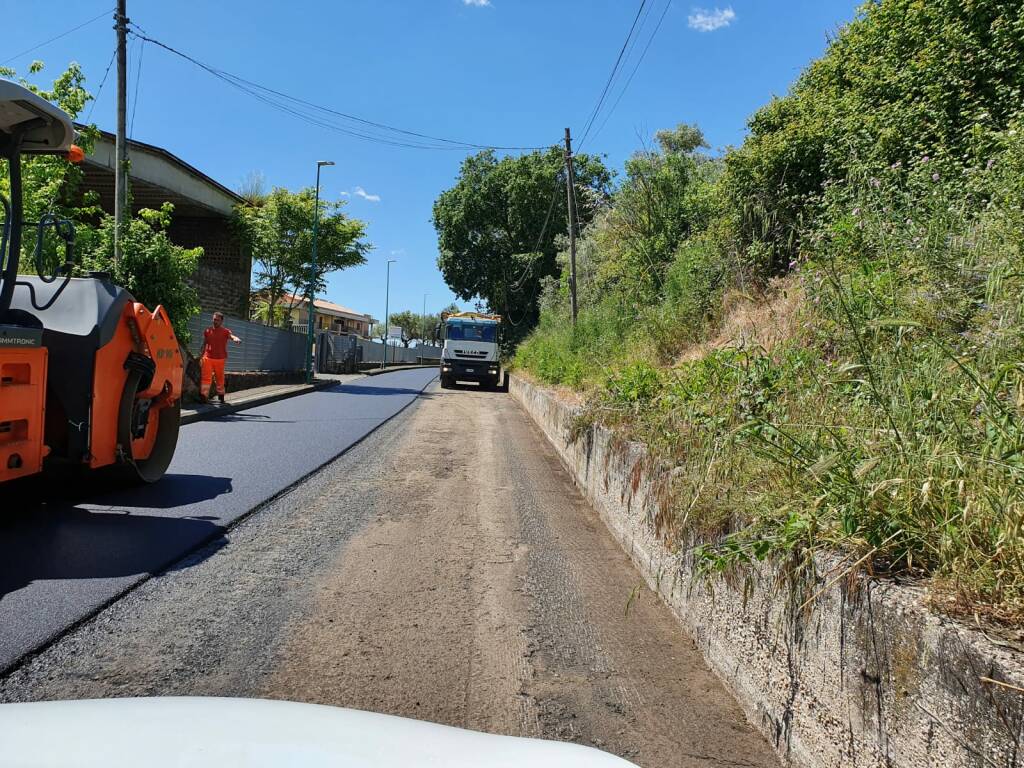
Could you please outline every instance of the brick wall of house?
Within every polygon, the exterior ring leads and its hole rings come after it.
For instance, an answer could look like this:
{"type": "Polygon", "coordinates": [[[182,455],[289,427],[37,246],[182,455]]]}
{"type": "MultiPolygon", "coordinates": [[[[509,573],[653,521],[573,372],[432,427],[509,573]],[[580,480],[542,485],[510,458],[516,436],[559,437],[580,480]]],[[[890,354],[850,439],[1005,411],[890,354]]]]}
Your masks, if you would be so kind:
{"type": "Polygon", "coordinates": [[[198,290],[201,309],[205,311],[220,311],[246,319],[249,314],[251,258],[231,230],[230,223],[226,218],[174,216],[167,234],[173,243],[186,247],[202,246],[205,252],[199,262],[197,273],[190,282],[198,290]]]}

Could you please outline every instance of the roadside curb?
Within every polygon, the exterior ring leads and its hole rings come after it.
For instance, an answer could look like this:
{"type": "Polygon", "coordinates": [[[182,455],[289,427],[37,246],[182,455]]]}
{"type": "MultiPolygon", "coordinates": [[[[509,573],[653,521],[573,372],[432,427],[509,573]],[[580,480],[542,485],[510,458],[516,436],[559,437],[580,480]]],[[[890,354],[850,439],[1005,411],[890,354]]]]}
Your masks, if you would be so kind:
{"type": "MultiPolygon", "coordinates": [[[[182,415],[180,420],[181,426],[202,421],[212,420],[241,411],[321,390],[343,382],[327,379],[317,380],[311,385],[304,385],[293,390],[255,397],[241,402],[225,404],[201,411],[192,411],[182,415]]],[[[413,370],[438,367],[434,365],[411,365],[409,366],[398,366],[381,370],[364,371],[360,372],[362,376],[369,377],[406,370],[413,370]]]]}
{"type": "Polygon", "coordinates": [[[202,411],[194,411],[181,415],[180,424],[185,425],[201,421],[212,420],[241,411],[324,389],[341,382],[330,380],[319,380],[310,385],[304,385],[293,390],[255,397],[241,402],[226,404],[202,411]]]}

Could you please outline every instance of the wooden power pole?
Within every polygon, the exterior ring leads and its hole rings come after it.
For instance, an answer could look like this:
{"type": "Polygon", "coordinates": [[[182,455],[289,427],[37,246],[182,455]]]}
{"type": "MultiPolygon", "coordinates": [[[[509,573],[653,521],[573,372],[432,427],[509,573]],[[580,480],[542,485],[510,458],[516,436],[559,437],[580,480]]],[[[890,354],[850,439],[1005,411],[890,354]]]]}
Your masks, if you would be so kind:
{"type": "Polygon", "coordinates": [[[571,314],[573,326],[577,323],[577,310],[576,255],[576,223],[575,218],[576,206],[573,161],[570,130],[567,126],[565,130],[565,152],[568,210],[568,223],[570,247],[570,275],[569,282],[571,305],[571,314]]]}
{"type": "Polygon", "coordinates": [[[115,187],[114,214],[115,218],[114,237],[114,256],[115,264],[119,262],[122,254],[122,228],[129,218],[128,207],[128,166],[126,117],[127,113],[127,46],[126,42],[127,32],[126,0],[118,0],[115,17],[117,42],[117,115],[115,157],[115,187]]]}

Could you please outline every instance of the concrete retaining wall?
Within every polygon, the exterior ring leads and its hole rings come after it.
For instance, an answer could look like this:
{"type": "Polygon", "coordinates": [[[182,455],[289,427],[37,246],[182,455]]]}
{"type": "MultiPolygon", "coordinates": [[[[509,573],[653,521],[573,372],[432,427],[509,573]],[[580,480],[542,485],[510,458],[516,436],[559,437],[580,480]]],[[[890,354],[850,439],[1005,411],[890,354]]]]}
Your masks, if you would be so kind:
{"type": "MultiPolygon", "coordinates": [[[[546,434],[580,487],[651,586],[666,601],[703,652],[708,663],[789,765],[829,768],[883,766],[905,768],[987,766],[1017,768],[1024,765],[1024,655],[957,623],[938,618],[925,607],[921,589],[865,579],[842,582],[824,591],[811,607],[800,612],[794,593],[813,594],[829,582],[792,585],[774,565],[759,565],[743,576],[709,582],[694,580],[691,557],[669,551],[654,533],[653,521],[667,500],[671,471],[652,464],[643,446],[622,441],[603,427],[589,427],[573,439],[574,410],[545,389],[513,376],[509,390],[546,434]],[[999,681],[1022,690],[986,682],[982,678],[999,681]]],[[[818,571],[827,576],[827,563],[818,571]]]]}

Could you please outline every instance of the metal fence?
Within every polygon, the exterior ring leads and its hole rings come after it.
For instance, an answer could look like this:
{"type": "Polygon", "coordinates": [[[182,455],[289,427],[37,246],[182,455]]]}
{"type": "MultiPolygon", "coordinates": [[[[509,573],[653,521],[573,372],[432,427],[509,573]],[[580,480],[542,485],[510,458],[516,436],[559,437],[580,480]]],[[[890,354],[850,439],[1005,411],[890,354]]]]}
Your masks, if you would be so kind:
{"type": "MultiPolygon", "coordinates": [[[[233,317],[225,317],[224,325],[243,341],[241,345],[229,344],[227,371],[295,371],[304,369],[307,339],[304,334],[254,323],[233,317]]],[[[203,344],[203,331],[212,325],[212,313],[204,312],[189,321],[188,326],[191,333],[190,352],[198,357],[203,344]]]]}
{"type": "MultiPolygon", "coordinates": [[[[424,361],[440,360],[442,348],[436,346],[424,345],[408,348],[391,345],[387,345],[387,362],[403,362],[414,363],[424,361]]],[[[360,338],[357,342],[362,349],[362,361],[367,362],[380,362],[384,353],[385,345],[381,343],[360,338]]]]}
{"type": "MultiPolygon", "coordinates": [[[[385,348],[383,344],[351,335],[321,332],[316,336],[316,364],[318,372],[338,373],[355,371],[358,364],[380,362],[385,348]]],[[[392,363],[413,363],[439,361],[442,348],[426,345],[410,348],[387,345],[387,362],[392,363]]]]}

